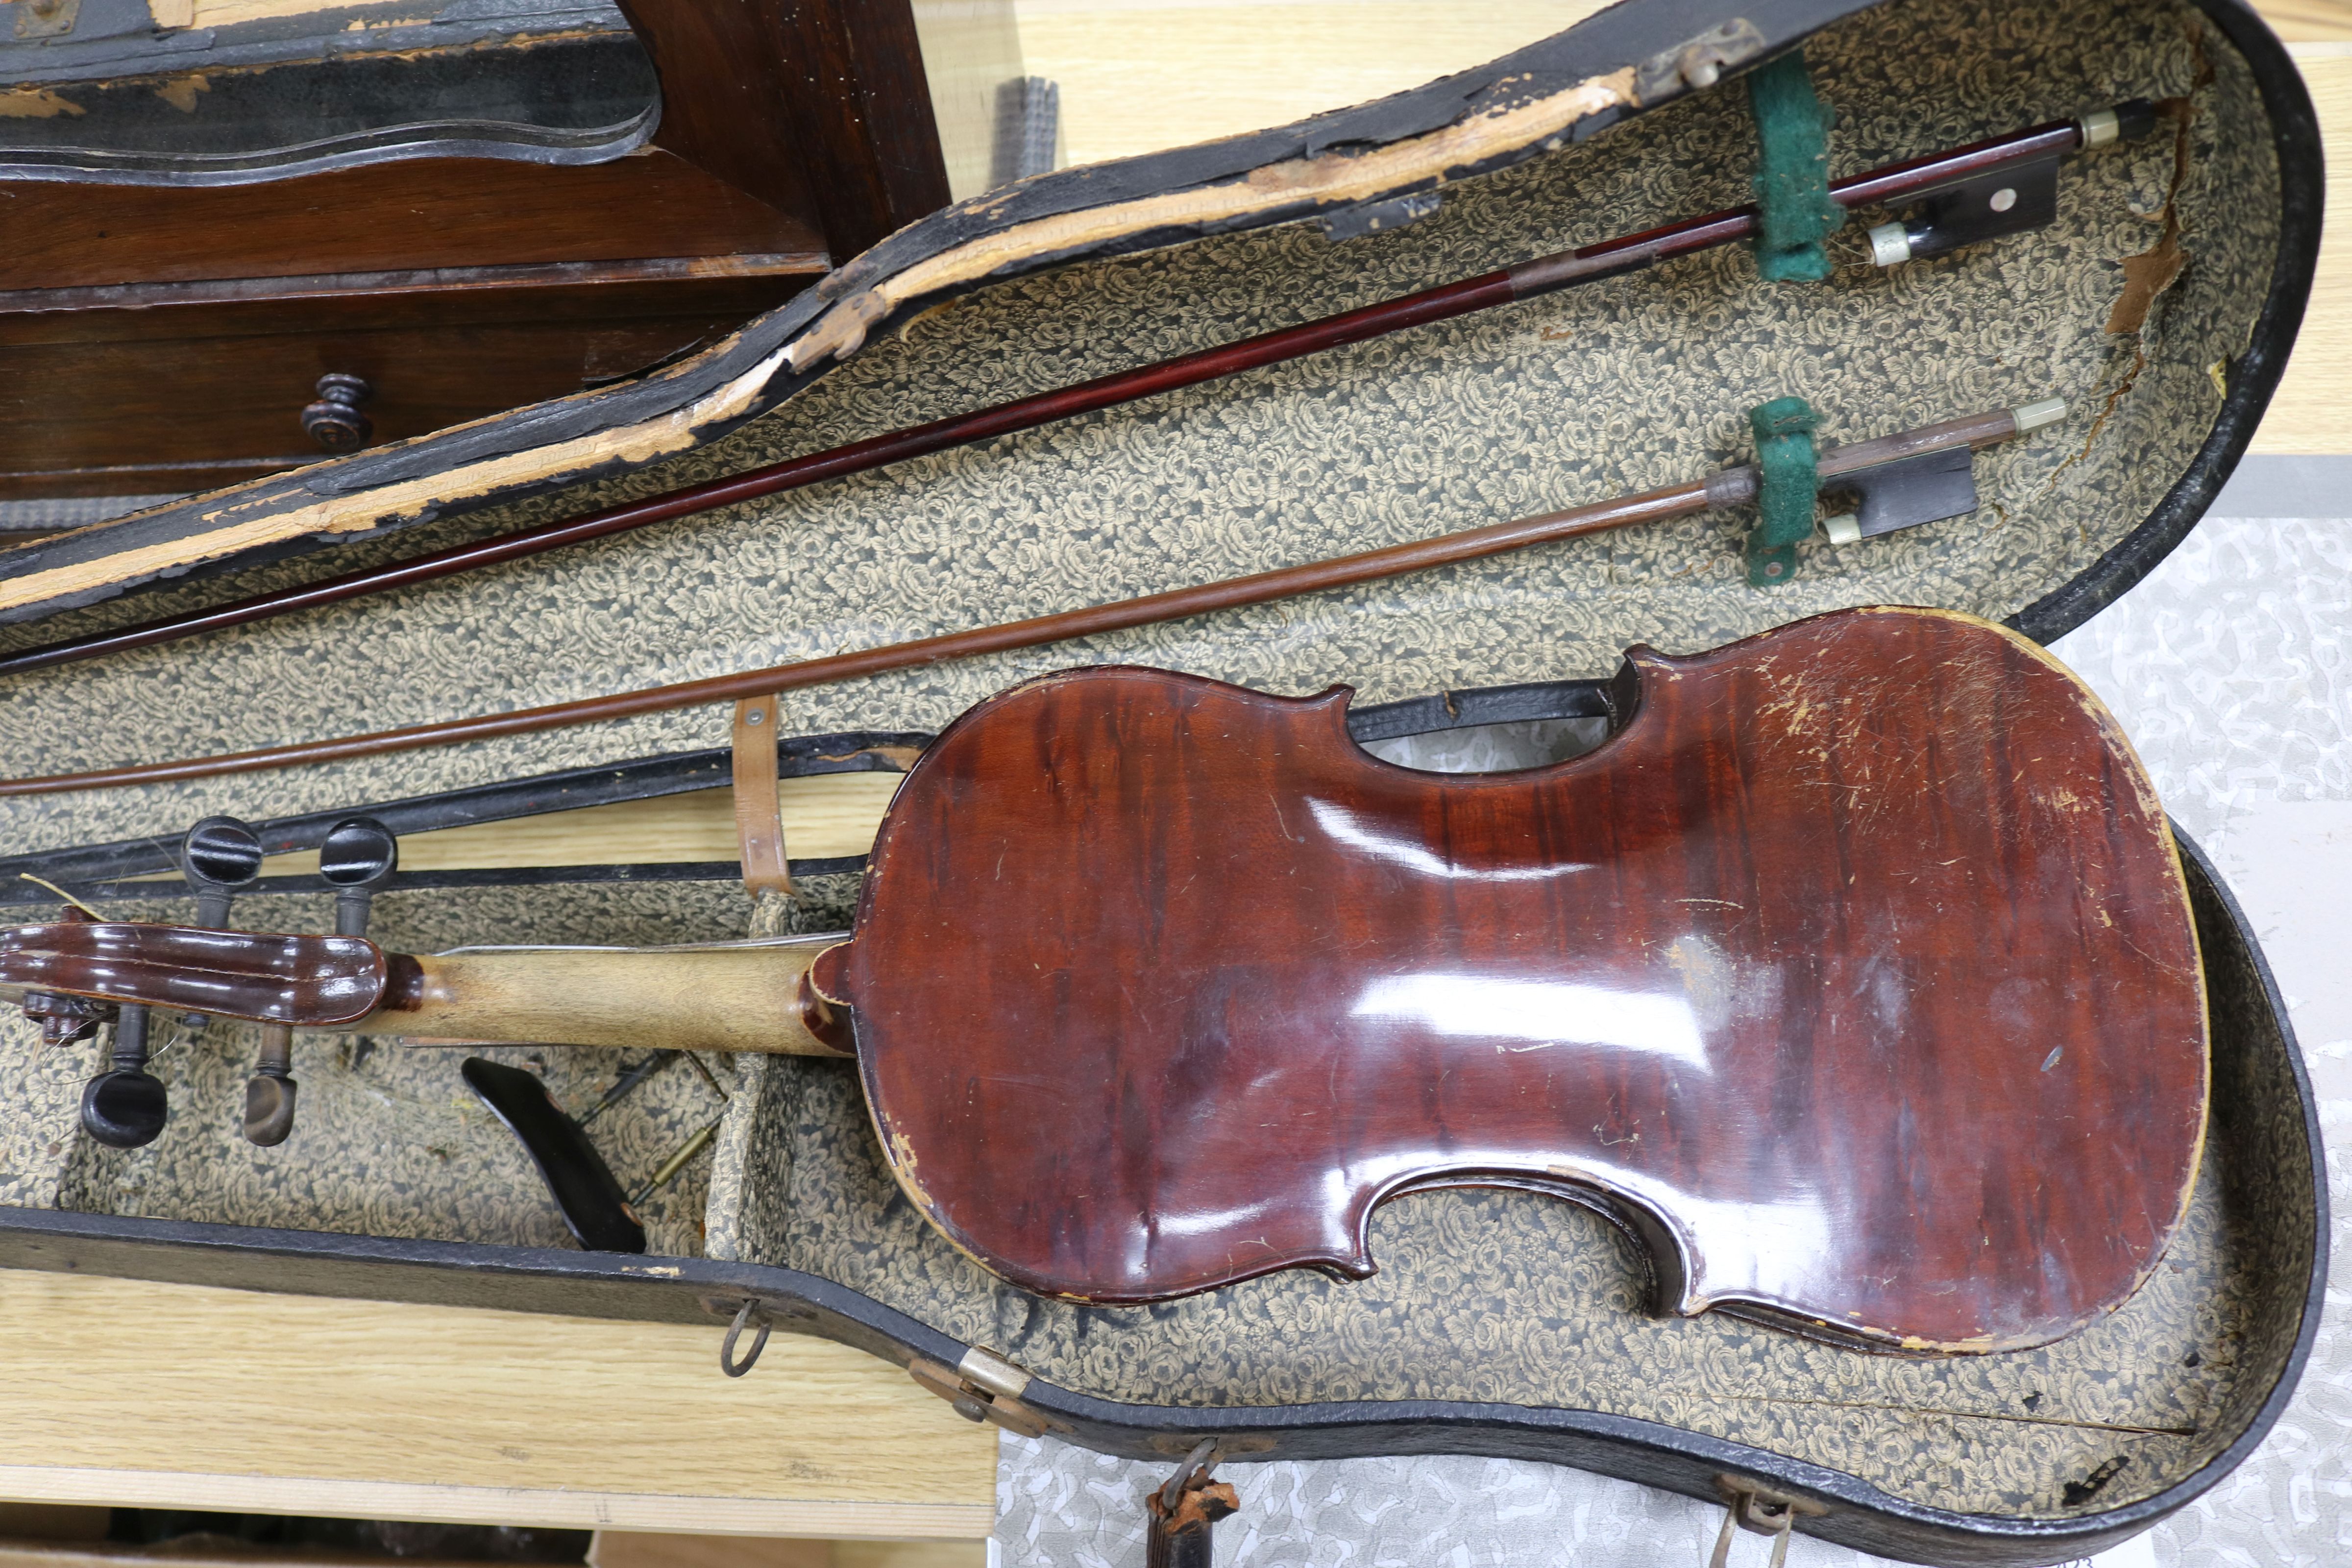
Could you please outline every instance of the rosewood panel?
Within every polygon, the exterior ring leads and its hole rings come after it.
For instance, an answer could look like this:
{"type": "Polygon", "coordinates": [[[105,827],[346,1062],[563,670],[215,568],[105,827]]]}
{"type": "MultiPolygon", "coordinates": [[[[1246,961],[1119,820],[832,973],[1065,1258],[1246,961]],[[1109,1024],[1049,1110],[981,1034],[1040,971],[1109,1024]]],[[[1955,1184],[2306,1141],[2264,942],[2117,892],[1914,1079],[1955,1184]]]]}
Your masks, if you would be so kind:
{"type": "Polygon", "coordinates": [[[729,333],[762,306],[742,295],[764,291],[772,304],[803,281],[785,278],[669,284],[674,300],[613,298],[614,315],[533,320],[536,290],[500,291],[508,319],[432,326],[373,326],[370,318],[393,313],[361,300],[292,300],[268,307],[212,307],[245,325],[260,308],[283,316],[280,331],[139,338],[104,335],[110,327],[138,325],[136,310],[0,321],[0,493],[64,494],[77,476],[110,494],[113,468],[234,464],[254,473],[319,460],[325,454],[306,437],[299,416],[323,374],[360,374],[374,390],[365,407],[378,442],[410,437],[625,376],[729,333]],[[79,342],[10,342],[20,327],[86,327],[79,342]]]}
{"type": "Polygon", "coordinates": [[[31,182],[0,183],[10,241],[0,252],[0,289],[31,289],[391,269],[650,258],[824,252],[824,238],[803,215],[777,211],[674,154],[654,150],[593,165],[556,167],[486,159],[419,159],[253,185],[219,187],[100,186],[31,182]]]}
{"type": "Polygon", "coordinates": [[[2203,984],[2183,880],[2167,826],[2126,742],[2088,691],[2025,639],[1964,616],[1898,609],[1824,616],[1694,658],[1629,654],[1618,733],[1595,753],[1525,773],[1441,776],[1376,762],[1347,736],[1347,689],[1297,700],[1149,669],[1083,669],[1020,687],[959,720],[912,769],[877,843],[855,942],[818,962],[814,982],[849,1005],[877,1125],[908,1197],[961,1246],[1028,1289],[1106,1302],[1160,1300],[1302,1264],[1367,1274],[1366,1216],[1384,1197],[1418,1185],[1508,1180],[1601,1204],[1649,1242],[1665,1309],[1737,1308],[1840,1339],[1914,1351],[1986,1351],[2049,1342],[2122,1302],[2157,1263],[2181,1215],[2200,1151],[2208,1086],[2203,984]]]}

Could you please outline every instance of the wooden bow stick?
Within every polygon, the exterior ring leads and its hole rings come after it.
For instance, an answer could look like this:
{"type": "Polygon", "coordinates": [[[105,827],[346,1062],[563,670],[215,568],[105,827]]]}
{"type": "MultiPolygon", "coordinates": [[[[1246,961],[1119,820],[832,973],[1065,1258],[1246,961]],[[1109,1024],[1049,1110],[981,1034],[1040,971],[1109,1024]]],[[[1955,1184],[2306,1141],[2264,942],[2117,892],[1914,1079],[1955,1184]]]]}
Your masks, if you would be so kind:
{"type": "MultiPolygon", "coordinates": [[[[230,775],[544,731],[768,694],[964,658],[1027,647],[1370,582],[1581,535],[1738,504],[1756,498],[1760,479],[1755,465],[1738,465],[1678,486],[1340,557],[1098,605],[730,675],[529,709],[228,754],[0,782],[0,795],[25,795],[230,775]]],[[[1843,542],[1973,509],[1974,491],[1955,509],[1946,474],[1929,488],[1935,503],[1908,514],[1874,516],[1870,492],[1881,486],[1874,469],[1895,481],[1937,454],[1964,454],[2053,422],[2064,405],[2051,398],[2016,409],[2000,409],[1822,451],[1817,466],[1825,490],[1853,489],[1866,495],[1861,521],[1839,518],[1832,535],[1843,542]]]]}
{"type": "MultiPolygon", "coordinates": [[[[1552,255],[1364,308],[611,508],[366,570],[139,626],[65,640],[0,657],[1,676],[159,644],[457,574],[882,467],[1421,325],[1533,298],[1749,237],[1758,225],[1753,205],[1718,212],[1552,255]]],[[[2057,160],[2070,153],[2142,134],[2154,122],[2146,104],[2137,100],[2072,121],[2053,122],[1832,182],[1831,197],[1847,208],[1920,205],[1925,219],[1872,230],[1874,261],[1882,266],[1927,257],[2047,222],[2054,208],[2057,160]]]]}

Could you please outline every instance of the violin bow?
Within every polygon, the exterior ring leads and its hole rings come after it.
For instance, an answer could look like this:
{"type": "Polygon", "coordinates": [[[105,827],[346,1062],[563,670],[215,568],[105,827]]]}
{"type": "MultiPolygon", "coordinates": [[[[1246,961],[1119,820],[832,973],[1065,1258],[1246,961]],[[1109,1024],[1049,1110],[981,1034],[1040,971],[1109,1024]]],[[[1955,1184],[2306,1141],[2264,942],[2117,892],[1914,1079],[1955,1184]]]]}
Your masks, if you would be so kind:
{"type": "MultiPolygon", "coordinates": [[[[1757,465],[1742,463],[1680,485],[1312,563],[1097,605],[729,675],[510,711],[227,754],[0,781],[0,796],[19,796],[239,774],[531,732],[766,695],[985,654],[1019,649],[1375,581],[1605,531],[1738,505],[1757,498],[1761,481],[1757,465]]],[[[1973,511],[1978,504],[1970,453],[2058,422],[2067,411],[2062,399],[2048,398],[1822,450],[1816,460],[1822,491],[1859,496],[1859,511],[1828,518],[1821,526],[1832,543],[1843,544],[1973,511]]]]}
{"type": "MultiPolygon", "coordinates": [[[[1349,311],[568,519],[153,622],[47,644],[0,658],[0,675],[24,672],[160,644],[444,577],[879,468],[1418,326],[1538,297],[1750,237],[1757,229],[1752,204],[1570,249],[1349,311]]],[[[2059,159],[2148,132],[2157,118],[2150,103],[2135,99],[2107,109],[1879,168],[1832,183],[1830,195],[1843,207],[1908,206],[1917,213],[1869,230],[1873,263],[1885,268],[2046,225],[2054,219],[2059,159]]]]}

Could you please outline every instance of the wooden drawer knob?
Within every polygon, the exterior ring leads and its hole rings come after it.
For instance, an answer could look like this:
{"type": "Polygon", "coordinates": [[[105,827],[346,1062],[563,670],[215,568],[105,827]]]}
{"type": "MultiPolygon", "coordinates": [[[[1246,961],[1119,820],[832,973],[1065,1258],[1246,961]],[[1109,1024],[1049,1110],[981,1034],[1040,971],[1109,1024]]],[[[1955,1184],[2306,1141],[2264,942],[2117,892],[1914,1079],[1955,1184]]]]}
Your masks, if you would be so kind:
{"type": "Polygon", "coordinates": [[[360,409],[373,397],[373,387],[364,377],[332,372],[320,377],[316,384],[317,400],[305,406],[301,416],[304,432],[321,448],[333,454],[356,450],[366,443],[373,432],[372,423],[360,409]]]}

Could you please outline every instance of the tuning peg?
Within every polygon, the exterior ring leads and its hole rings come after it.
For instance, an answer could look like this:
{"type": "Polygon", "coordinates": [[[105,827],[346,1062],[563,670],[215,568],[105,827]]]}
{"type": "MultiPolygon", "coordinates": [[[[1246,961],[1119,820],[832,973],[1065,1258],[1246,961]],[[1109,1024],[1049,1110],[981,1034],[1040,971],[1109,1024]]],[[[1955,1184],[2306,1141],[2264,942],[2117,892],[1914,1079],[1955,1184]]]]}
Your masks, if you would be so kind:
{"type": "Polygon", "coordinates": [[[262,1025],[259,1057],[256,1072],[247,1085],[242,1131],[247,1142],[267,1148],[283,1142],[290,1133],[295,1112],[298,1084],[290,1076],[292,1027],[280,1024],[262,1025]]]}
{"type": "Polygon", "coordinates": [[[43,1045],[62,1047],[92,1038],[101,1025],[117,1019],[119,1010],[113,1003],[63,994],[27,991],[18,1005],[25,1016],[41,1027],[43,1045]]]}
{"type": "Polygon", "coordinates": [[[162,1132],[168,1117],[167,1099],[163,1082],[147,1073],[149,1008],[139,1005],[123,1005],[117,1018],[111,1056],[112,1069],[90,1080],[85,1087],[80,1108],[80,1121],[92,1139],[114,1148],[135,1148],[151,1142],[162,1132]]]}
{"type": "MultiPolygon", "coordinates": [[[[196,926],[226,930],[234,894],[258,879],[264,853],[257,835],[243,821],[225,816],[200,819],[184,837],[179,857],[184,877],[197,892],[196,926]]],[[[190,1011],[182,1019],[189,1029],[201,1032],[207,1023],[205,1015],[190,1011]]]]}
{"type": "Polygon", "coordinates": [[[258,879],[264,854],[257,835],[243,822],[228,816],[212,816],[199,821],[185,835],[179,858],[184,878],[197,892],[196,925],[215,929],[226,928],[231,901],[236,893],[258,879]]]}
{"type": "MultiPolygon", "coordinates": [[[[363,938],[369,921],[373,891],[397,869],[397,842],[394,835],[374,818],[352,817],[335,824],[320,846],[320,875],[336,891],[335,935],[363,938]]],[[[289,1025],[263,1025],[257,1069],[247,1084],[242,1126],[243,1136],[256,1146],[273,1147],[284,1142],[290,1133],[296,1110],[299,1084],[290,1075],[292,1031],[289,1025]]]]}
{"type": "Polygon", "coordinates": [[[343,819],[331,829],[320,848],[320,875],[337,889],[335,932],[338,936],[364,937],[370,916],[373,895],[398,868],[397,837],[380,822],[364,816],[343,819]]]}

